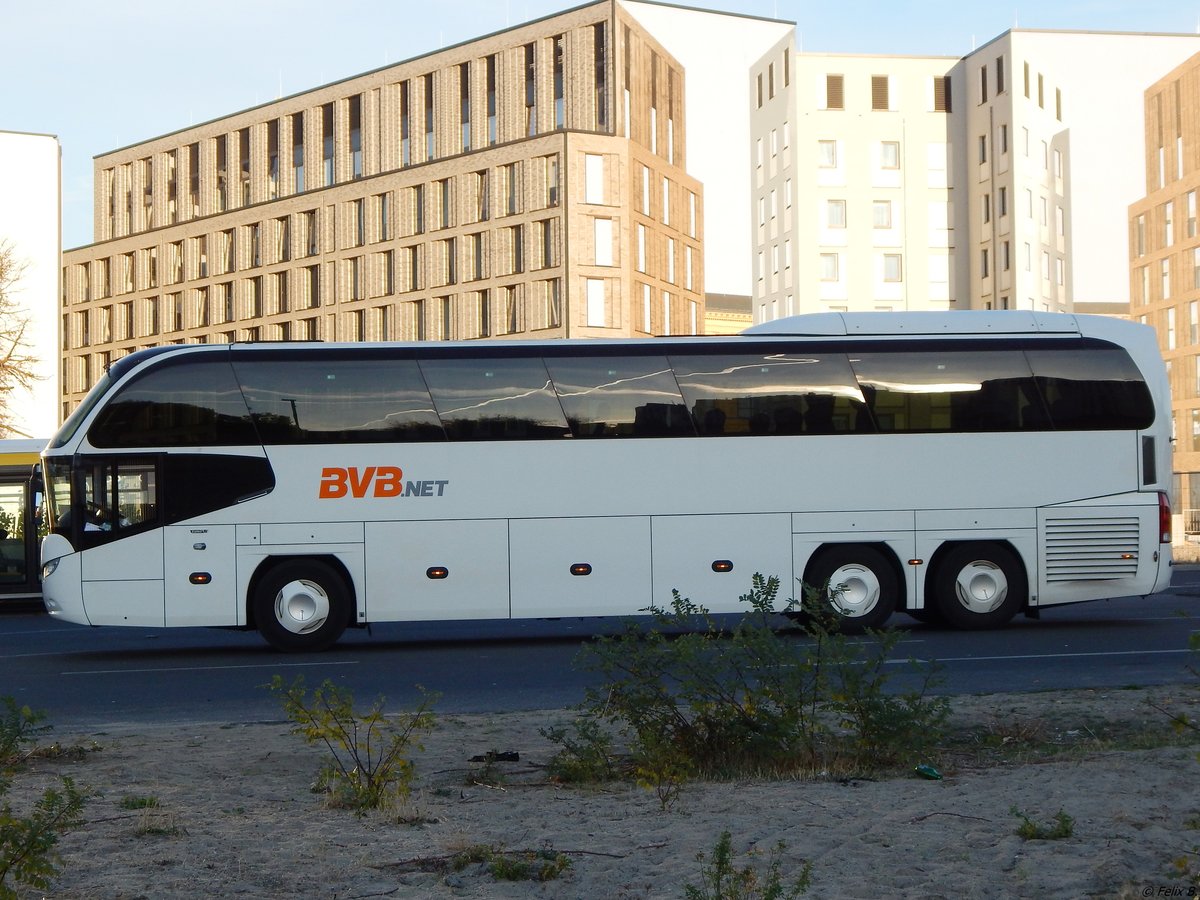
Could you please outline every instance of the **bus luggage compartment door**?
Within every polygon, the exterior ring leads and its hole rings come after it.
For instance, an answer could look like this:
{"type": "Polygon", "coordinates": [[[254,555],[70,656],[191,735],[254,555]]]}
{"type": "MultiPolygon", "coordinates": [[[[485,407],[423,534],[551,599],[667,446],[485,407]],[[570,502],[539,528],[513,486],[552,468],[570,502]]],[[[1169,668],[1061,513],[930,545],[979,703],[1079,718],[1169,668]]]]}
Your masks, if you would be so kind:
{"type": "Polygon", "coordinates": [[[612,517],[511,520],[512,617],[558,617],[635,615],[648,604],[650,585],[650,517],[612,517]]]}
{"type": "Polygon", "coordinates": [[[364,611],[368,621],[441,620],[488,618],[509,617],[508,520],[451,520],[441,521],[375,522],[366,524],[366,596],[360,600],[360,611],[364,611]]]}
{"type": "Polygon", "coordinates": [[[237,622],[238,604],[234,526],[168,526],[164,531],[165,605],[165,625],[170,626],[227,626],[237,622]]]}
{"type": "Polygon", "coordinates": [[[791,517],[788,513],[765,514],[726,514],[652,517],[653,599],[657,607],[670,608],[673,590],[714,612],[742,612],[750,608],[738,599],[750,590],[752,577],[756,572],[766,577],[778,577],[781,583],[775,607],[780,610],[795,594],[796,586],[793,580],[791,517]]]}

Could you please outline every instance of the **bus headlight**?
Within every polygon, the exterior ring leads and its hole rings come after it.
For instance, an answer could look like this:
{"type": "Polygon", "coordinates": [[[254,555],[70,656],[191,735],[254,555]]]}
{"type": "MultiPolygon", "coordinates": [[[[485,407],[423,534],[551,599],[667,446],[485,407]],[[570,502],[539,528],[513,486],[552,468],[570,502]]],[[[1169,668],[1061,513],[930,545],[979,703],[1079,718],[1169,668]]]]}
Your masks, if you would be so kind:
{"type": "Polygon", "coordinates": [[[56,570],[61,560],[61,557],[50,560],[43,564],[41,572],[42,581],[48,579],[56,570]]]}

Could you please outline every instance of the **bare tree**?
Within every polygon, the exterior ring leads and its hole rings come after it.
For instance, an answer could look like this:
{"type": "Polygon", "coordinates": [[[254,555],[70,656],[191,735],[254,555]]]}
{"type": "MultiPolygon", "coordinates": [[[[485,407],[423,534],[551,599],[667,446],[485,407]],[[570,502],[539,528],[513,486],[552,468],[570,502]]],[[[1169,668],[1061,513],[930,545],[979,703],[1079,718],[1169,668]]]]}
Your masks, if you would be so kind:
{"type": "Polygon", "coordinates": [[[26,262],[18,258],[10,241],[0,239],[0,437],[8,437],[13,426],[12,402],[15,389],[29,389],[38,378],[35,369],[38,359],[30,353],[26,337],[29,327],[29,315],[18,304],[14,296],[18,284],[27,266],[26,262]]]}

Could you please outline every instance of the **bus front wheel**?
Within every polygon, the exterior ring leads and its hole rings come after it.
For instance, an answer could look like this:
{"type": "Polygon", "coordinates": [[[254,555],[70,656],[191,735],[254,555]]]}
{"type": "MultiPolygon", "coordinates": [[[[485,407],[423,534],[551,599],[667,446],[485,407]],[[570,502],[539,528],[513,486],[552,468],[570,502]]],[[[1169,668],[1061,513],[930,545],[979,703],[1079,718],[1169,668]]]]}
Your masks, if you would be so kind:
{"type": "Polygon", "coordinates": [[[840,617],[840,630],[852,633],[883,626],[895,608],[899,591],[898,582],[893,566],[883,552],[870,545],[841,545],[822,551],[807,567],[805,581],[818,589],[826,609],[840,617]]]}
{"type": "Polygon", "coordinates": [[[1025,605],[1027,594],[1027,584],[1024,568],[1016,554],[1005,545],[997,543],[980,543],[955,546],[939,561],[934,577],[934,593],[937,609],[948,624],[958,628],[973,629],[996,627],[1006,623],[1025,605]]]}
{"type": "Polygon", "coordinates": [[[350,607],[349,592],[342,577],[328,564],[315,560],[293,560],[276,565],[263,576],[254,594],[254,610],[257,629],[265,640],[276,649],[287,652],[316,651],[325,649],[339,638],[348,624],[350,607]]]}

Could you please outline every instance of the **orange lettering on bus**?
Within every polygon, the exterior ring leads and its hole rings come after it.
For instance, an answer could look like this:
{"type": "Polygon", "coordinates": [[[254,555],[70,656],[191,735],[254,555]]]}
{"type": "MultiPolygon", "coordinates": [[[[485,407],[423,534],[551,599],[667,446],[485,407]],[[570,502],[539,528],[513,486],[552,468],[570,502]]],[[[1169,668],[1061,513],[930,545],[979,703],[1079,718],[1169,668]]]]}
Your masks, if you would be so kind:
{"type": "Polygon", "coordinates": [[[369,466],[361,470],[357,467],[326,467],[322,469],[318,495],[320,499],[337,499],[349,496],[356,498],[366,497],[369,491],[377,498],[400,497],[403,491],[402,469],[395,466],[369,466]]]}
{"type": "Polygon", "coordinates": [[[332,467],[327,467],[322,469],[318,498],[325,499],[343,498],[347,492],[347,469],[332,467]]]}
{"type": "Polygon", "coordinates": [[[374,496],[384,498],[400,496],[403,488],[402,471],[399,467],[389,466],[380,466],[377,471],[375,481],[374,496]]]}

